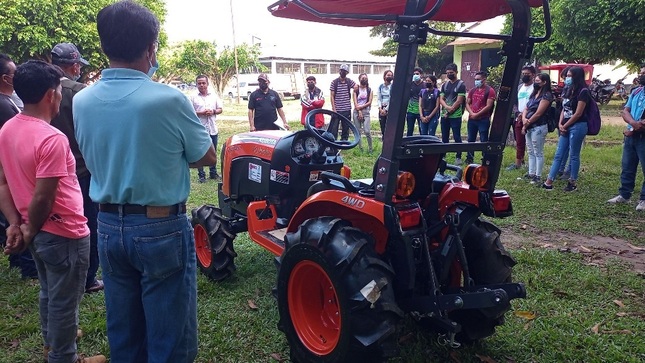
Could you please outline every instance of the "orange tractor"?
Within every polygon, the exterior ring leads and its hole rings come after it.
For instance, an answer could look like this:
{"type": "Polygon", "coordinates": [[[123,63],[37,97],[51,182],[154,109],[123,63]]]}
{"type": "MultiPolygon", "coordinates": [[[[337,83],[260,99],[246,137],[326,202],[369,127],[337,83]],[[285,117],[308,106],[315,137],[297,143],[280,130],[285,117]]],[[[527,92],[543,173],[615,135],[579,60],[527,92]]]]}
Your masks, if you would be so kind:
{"type": "Polygon", "coordinates": [[[238,233],[248,232],[251,239],[276,256],[278,270],[276,294],[280,319],[278,328],[287,336],[293,362],[381,361],[397,354],[396,328],[405,314],[434,329],[452,346],[491,336],[511,306],[511,300],[526,297],[524,285],[510,281],[514,260],[500,242],[500,229],[482,217],[508,217],[513,211],[510,197],[505,191],[495,189],[507,136],[521,65],[529,58],[534,42],[547,40],[551,27],[547,0],[481,0],[474,5],[468,0],[345,0],[340,14],[337,0],[282,0],[268,8],[276,16],[347,25],[371,26],[386,23],[397,23],[394,38],[399,44],[396,65],[397,81],[393,85],[382,151],[373,168],[372,180],[351,180],[340,151],[357,146],[360,134],[352,122],[329,110],[310,111],[305,130],[248,132],[229,137],[222,149],[222,181],[219,185],[219,206],[205,205],[192,211],[198,264],[203,274],[219,282],[235,272],[234,239],[238,233]],[[424,44],[428,32],[445,35],[458,34],[429,28],[427,21],[476,21],[506,13],[513,13],[513,35],[468,34],[475,37],[504,40],[503,52],[507,57],[488,142],[446,145],[434,136],[402,137],[411,75],[419,44],[424,44]],[[353,135],[353,141],[336,140],[336,135],[313,126],[316,115],[321,113],[332,117],[332,122],[346,123],[353,135]],[[482,163],[461,167],[448,164],[443,156],[452,151],[483,151],[482,163]],[[544,6],[546,37],[529,38],[530,6],[544,6]]]}

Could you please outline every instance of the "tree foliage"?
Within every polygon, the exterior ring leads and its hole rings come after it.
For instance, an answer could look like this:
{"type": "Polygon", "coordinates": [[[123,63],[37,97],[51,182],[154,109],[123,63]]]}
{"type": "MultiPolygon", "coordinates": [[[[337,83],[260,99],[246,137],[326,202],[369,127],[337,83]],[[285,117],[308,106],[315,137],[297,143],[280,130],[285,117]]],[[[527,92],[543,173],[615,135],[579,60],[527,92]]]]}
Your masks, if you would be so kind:
{"type": "MultiPolygon", "coordinates": [[[[196,76],[202,74],[208,76],[213,87],[222,95],[229,80],[236,74],[234,49],[228,47],[218,50],[215,43],[199,40],[192,40],[180,43],[170,50],[161,65],[160,72],[167,77],[171,75],[178,76],[185,80],[194,80],[196,76]]],[[[261,68],[258,58],[260,54],[260,48],[243,43],[237,47],[238,68],[240,72],[254,67],[261,68]]]]}
{"type": "MultiPolygon", "coordinates": [[[[76,45],[84,58],[89,61],[90,65],[83,68],[84,73],[96,73],[108,65],[107,59],[100,49],[100,43],[96,26],[96,17],[100,9],[114,2],[114,0],[3,0],[0,9],[0,52],[7,54],[18,64],[32,58],[50,61],[50,51],[55,44],[62,42],[70,42],[76,45]]],[[[165,2],[161,0],[138,0],[137,2],[149,8],[163,25],[166,15],[165,2]]],[[[166,34],[162,33],[160,37],[161,43],[164,44],[166,34]]]]}
{"type": "MultiPolygon", "coordinates": [[[[537,44],[534,51],[534,57],[540,62],[546,63],[557,61],[562,61],[570,63],[588,63],[593,64],[604,63],[620,59],[627,63],[632,68],[636,68],[645,59],[645,33],[641,25],[645,15],[645,0],[580,0],[576,1],[562,0],[551,0],[551,13],[553,32],[551,39],[545,43],[537,44]]],[[[542,9],[533,9],[532,18],[532,35],[540,35],[544,26],[542,9]]],[[[510,33],[510,19],[507,19],[504,32],[510,33]]]]}
{"type": "MultiPolygon", "coordinates": [[[[428,33],[427,42],[418,48],[417,62],[418,66],[430,73],[440,73],[452,59],[452,53],[441,52],[449,42],[453,41],[456,37],[443,36],[439,36],[428,33]]],[[[394,34],[394,24],[385,24],[374,27],[370,30],[371,37],[379,37],[386,38],[381,49],[369,52],[378,56],[395,56],[397,51],[398,44],[391,39],[394,34]]],[[[457,28],[455,23],[429,21],[428,24],[433,28],[446,31],[453,31],[457,28]]]]}

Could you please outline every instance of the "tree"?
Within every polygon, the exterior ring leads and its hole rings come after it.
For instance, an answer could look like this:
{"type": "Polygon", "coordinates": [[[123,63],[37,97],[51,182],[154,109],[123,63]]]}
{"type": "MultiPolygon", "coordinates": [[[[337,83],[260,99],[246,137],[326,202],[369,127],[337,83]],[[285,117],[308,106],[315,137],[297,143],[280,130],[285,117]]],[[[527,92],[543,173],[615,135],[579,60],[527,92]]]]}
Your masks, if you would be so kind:
{"type": "MultiPolygon", "coordinates": [[[[96,17],[100,9],[114,2],[113,0],[14,0],[2,2],[0,9],[0,52],[7,54],[18,64],[30,59],[50,60],[50,51],[55,44],[62,42],[71,42],[75,44],[85,59],[91,63],[82,70],[87,74],[96,74],[108,65],[107,59],[100,49],[100,43],[96,26],[96,17]]],[[[165,20],[165,2],[161,0],[139,0],[137,2],[149,8],[157,17],[162,25],[165,20]]],[[[164,32],[160,36],[161,44],[165,43],[166,36],[164,32]]]]}
{"type": "MultiPolygon", "coordinates": [[[[535,45],[534,57],[542,62],[562,61],[570,63],[587,63],[594,64],[608,62],[620,59],[627,63],[631,68],[638,68],[639,64],[643,62],[645,55],[645,33],[639,25],[645,17],[645,0],[581,0],[577,1],[559,0],[551,0],[551,14],[553,33],[549,41],[535,45]]],[[[532,16],[532,35],[539,35],[543,33],[544,26],[542,9],[533,9],[532,16]]],[[[503,33],[510,33],[510,19],[507,19],[503,33]]]]}
{"type": "MultiPolygon", "coordinates": [[[[446,65],[452,61],[452,53],[441,52],[449,42],[453,41],[456,37],[438,36],[429,33],[426,44],[419,47],[418,51],[417,60],[417,65],[430,73],[441,73],[446,65]]],[[[369,52],[378,56],[395,56],[397,51],[398,44],[391,39],[394,34],[394,24],[386,24],[373,27],[370,31],[371,37],[378,37],[387,38],[383,44],[381,49],[369,52]]],[[[440,30],[449,31],[453,31],[457,28],[455,23],[429,21],[428,24],[432,27],[440,30]]]]}
{"type": "MultiPolygon", "coordinates": [[[[201,74],[208,76],[212,85],[222,95],[229,80],[236,74],[234,52],[233,48],[225,47],[219,52],[215,43],[200,40],[184,41],[177,45],[167,60],[160,70],[162,74],[166,74],[172,71],[185,80],[192,79],[201,74]]],[[[237,47],[238,68],[240,71],[247,70],[253,67],[260,68],[262,67],[258,59],[261,50],[256,46],[249,46],[247,43],[243,43],[237,47]]]]}

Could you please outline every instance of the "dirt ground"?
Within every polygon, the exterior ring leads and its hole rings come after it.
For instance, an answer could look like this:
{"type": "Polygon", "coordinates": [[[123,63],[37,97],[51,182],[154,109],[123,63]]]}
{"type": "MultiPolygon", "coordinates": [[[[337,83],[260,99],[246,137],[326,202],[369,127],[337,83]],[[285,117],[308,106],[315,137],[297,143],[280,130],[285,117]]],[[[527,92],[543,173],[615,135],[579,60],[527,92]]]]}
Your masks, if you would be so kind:
{"type": "Polygon", "coordinates": [[[598,236],[590,237],[568,233],[564,233],[540,234],[531,239],[526,238],[509,230],[503,230],[502,235],[502,240],[505,246],[510,249],[542,248],[559,251],[563,253],[570,253],[581,254],[586,264],[596,266],[602,266],[611,259],[617,259],[622,262],[631,267],[632,270],[645,278],[645,247],[636,246],[627,241],[616,238],[598,236]]]}

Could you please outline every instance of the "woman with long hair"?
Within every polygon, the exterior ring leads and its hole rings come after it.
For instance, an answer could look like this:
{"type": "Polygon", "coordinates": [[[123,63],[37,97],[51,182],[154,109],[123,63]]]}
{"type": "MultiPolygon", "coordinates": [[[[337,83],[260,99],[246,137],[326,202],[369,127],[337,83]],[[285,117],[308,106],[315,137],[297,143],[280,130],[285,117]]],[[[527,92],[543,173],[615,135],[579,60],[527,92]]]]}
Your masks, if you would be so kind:
{"type": "Polygon", "coordinates": [[[540,183],[544,164],[544,145],[548,131],[547,122],[547,114],[554,98],[551,89],[551,81],[549,75],[545,73],[540,73],[535,78],[533,85],[534,89],[522,114],[522,119],[523,123],[522,132],[525,136],[528,153],[528,172],[527,176],[531,184],[540,183]]]}
{"type": "MultiPolygon", "coordinates": [[[[372,143],[370,125],[370,109],[372,101],[372,92],[369,86],[367,74],[361,73],[359,76],[359,86],[355,88],[352,97],[354,106],[354,110],[353,114],[354,122],[359,131],[363,131],[367,139],[368,145],[368,152],[372,154],[372,143]]],[[[362,151],[362,143],[359,138],[359,147],[362,151]]]]}
{"type": "Polygon", "coordinates": [[[420,128],[420,135],[430,135],[435,136],[437,127],[439,122],[440,107],[439,98],[439,91],[437,87],[437,79],[433,74],[425,77],[425,87],[427,88],[422,89],[419,98],[419,108],[421,121],[420,128]]]}
{"type": "Polygon", "coordinates": [[[553,183],[563,158],[565,150],[569,150],[570,166],[571,174],[564,191],[575,191],[577,187],[578,174],[580,169],[580,155],[582,144],[586,136],[588,130],[586,109],[588,104],[594,101],[584,79],[585,77],[583,68],[576,66],[570,68],[565,79],[565,85],[569,86],[567,92],[563,95],[562,104],[562,109],[559,120],[559,138],[556,153],[547,179],[541,186],[548,190],[553,189],[553,183]]]}
{"type": "Polygon", "coordinates": [[[384,82],[378,88],[377,98],[377,102],[379,113],[379,122],[381,133],[382,140],[385,131],[385,127],[389,106],[390,94],[392,85],[393,77],[393,72],[388,69],[383,74],[383,78],[384,82]]]}

